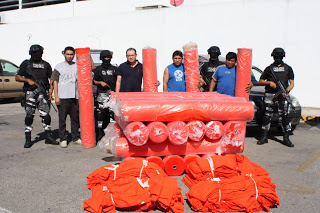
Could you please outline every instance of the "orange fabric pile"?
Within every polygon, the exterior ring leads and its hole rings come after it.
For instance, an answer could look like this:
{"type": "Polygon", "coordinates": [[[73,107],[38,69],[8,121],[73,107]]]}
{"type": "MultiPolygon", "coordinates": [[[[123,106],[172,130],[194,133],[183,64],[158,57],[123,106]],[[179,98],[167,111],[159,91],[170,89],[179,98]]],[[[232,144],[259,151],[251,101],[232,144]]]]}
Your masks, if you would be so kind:
{"type": "Polygon", "coordinates": [[[216,181],[212,180],[202,181],[194,185],[187,194],[187,197],[192,209],[196,211],[209,212],[238,212],[245,211],[249,213],[264,211],[270,211],[270,207],[280,204],[278,196],[275,189],[276,185],[271,182],[271,178],[264,176],[237,176],[230,178],[224,178],[216,181]]]}
{"type": "Polygon", "coordinates": [[[193,210],[205,212],[236,212],[243,211],[250,212],[269,211],[271,206],[272,207],[280,204],[278,196],[276,192],[276,185],[272,183],[268,172],[260,166],[252,162],[246,157],[244,155],[236,154],[238,155],[218,156],[212,156],[206,159],[197,158],[187,166],[187,175],[182,179],[191,190],[186,194],[193,210]]]}
{"type": "Polygon", "coordinates": [[[259,165],[252,162],[244,155],[236,154],[238,155],[229,155],[225,156],[215,155],[207,159],[200,158],[196,158],[195,161],[191,162],[187,167],[186,171],[188,171],[187,175],[183,178],[183,182],[190,188],[195,184],[200,181],[204,181],[210,179],[214,177],[225,178],[229,178],[235,176],[243,176],[247,174],[262,176],[267,176],[270,174],[266,170],[259,165]],[[210,160],[211,162],[212,165],[210,165],[210,160]]]}
{"type": "Polygon", "coordinates": [[[112,165],[107,165],[96,170],[87,177],[87,185],[90,190],[91,188],[92,197],[83,203],[83,208],[88,211],[96,213],[107,212],[115,212],[116,208],[129,211],[150,211],[156,209],[166,212],[184,212],[183,197],[180,189],[176,180],[167,176],[161,168],[156,164],[148,161],[142,158],[136,158],[127,160],[116,166],[112,165]]]}

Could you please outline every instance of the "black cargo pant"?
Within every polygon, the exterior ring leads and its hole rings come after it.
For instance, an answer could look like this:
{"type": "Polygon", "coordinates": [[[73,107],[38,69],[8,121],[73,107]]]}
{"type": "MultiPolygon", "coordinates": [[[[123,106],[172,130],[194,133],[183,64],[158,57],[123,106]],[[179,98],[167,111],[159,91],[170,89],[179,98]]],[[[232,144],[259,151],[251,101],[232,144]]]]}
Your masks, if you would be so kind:
{"type": "Polygon", "coordinates": [[[71,116],[70,117],[71,125],[71,132],[72,140],[75,141],[79,139],[80,138],[80,134],[79,130],[80,126],[79,121],[79,103],[78,99],[72,98],[68,99],[60,99],[61,102],[59,106],[58,105],[59,111],[59,133],[60,141],[67,140],[66,121],[67,115],[71,116]]]}

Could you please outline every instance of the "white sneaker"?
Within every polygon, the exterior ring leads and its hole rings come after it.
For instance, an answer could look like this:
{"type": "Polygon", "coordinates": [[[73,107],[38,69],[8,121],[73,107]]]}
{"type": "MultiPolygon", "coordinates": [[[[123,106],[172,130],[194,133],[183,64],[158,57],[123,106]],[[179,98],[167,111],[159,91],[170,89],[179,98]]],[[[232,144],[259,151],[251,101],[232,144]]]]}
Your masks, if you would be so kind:
{"type": "Polygon", "coordinates": [[[80,139],[77,140],[72,142],[75,144],[82,145],[82,140],[80,139]]]}
{"type": "Polygon", "coordinates": [[[64,140],[60,142],[61,149],[62,148],[66,148],[68,145],[66,140],[64,140]]]}

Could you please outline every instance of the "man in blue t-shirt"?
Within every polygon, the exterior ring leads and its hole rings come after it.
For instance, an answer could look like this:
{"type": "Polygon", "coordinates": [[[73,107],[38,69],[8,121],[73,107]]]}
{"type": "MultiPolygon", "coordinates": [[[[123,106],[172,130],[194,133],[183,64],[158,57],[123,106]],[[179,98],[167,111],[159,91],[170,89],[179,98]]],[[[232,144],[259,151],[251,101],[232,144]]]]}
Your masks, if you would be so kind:
{"type": "Polygon", "coordinates": [[[164,71],[163,80],[163,92],[184,92],[186,91],[185,72],[184,65],[182,62],[183,58],[183,54],[181,51],[177,50],[173,53],[172,57],[173,63],[166,67],[164,71]]]}
{"type": "MultiPolygon", "coordinates": [[[[237,54],[233,52],[229,52],[226,56],[226,64],[218,67],[216,72],[215,73],[212,77],[212,79],[209,90],[211,92],[213,91],[216,85],[217,85],[217,93],[229,95],[233,97],[235,96],[235,92],[236,74],[236,66],[235,66],[237,59],[237,54]]],[[[253,86],[253,85],[251,81],[245,89],[248,94],[250,90],[253,86]]]]}

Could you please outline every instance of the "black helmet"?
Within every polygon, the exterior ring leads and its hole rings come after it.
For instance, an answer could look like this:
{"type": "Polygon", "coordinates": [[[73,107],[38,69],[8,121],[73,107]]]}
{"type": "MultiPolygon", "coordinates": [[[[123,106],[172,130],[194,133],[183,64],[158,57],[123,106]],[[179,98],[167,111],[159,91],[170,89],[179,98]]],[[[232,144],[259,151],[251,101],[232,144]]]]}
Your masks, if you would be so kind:
{"type": "Polygon", "coordinates": [[[43,53],[44,48],[41,46],[37,44],[36,44],[34,45],[33,45],[30,47],[29,54],[30,55],[35,52],[41,51],[43,53]]]}
{"type": "Polygon", "coordinates": [[[207,50],[208,54],[213,53],[217,53],[218,55],[222,55],[221,54],[219,47],[215,46],[212,46],[207,50]]]}
{"type": "Polygon", "coordinates": [[[285,57],[285,52],[283,48],[278,47],[276,48],[272,51],[271,56],[274,56],[272,57],[277,56],[285,57]]]}
{"type": "Polygon", "coordinates": [[[112,53],[108,50],[103,50],[102,52],[101,50],[100,56],[100,60],[101,60],[107,57],[110,58],[112,58],[112,53]]]}

